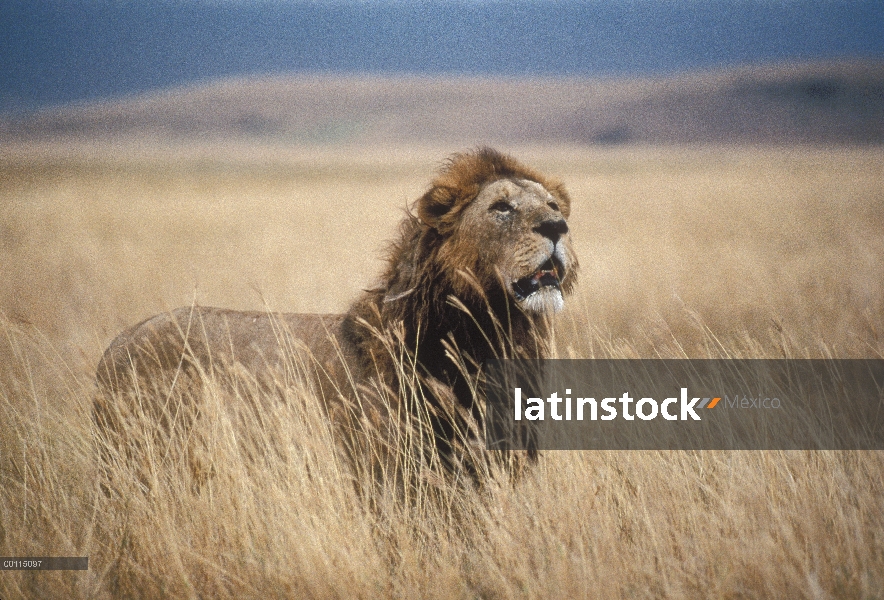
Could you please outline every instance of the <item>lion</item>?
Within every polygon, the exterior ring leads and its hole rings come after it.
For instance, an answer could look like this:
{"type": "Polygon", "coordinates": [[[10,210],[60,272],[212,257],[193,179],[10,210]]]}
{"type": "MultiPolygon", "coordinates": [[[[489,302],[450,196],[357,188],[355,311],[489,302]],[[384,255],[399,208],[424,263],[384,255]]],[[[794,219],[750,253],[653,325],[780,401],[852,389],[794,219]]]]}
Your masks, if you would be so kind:
{"type": "Polygon", "coordinates": [[[109,345],[96,369],[99,389],[94,410],[96,424],[108,439],[121,436],[122,403],[144,403],[146,390],[165,390],[146,397],[166,429],[182,410],[170,407],[170,389],[186,389],[207,373],[224,378],[233,373],[249,373],[257,386],[283,385],[293,377],[289,358],[293,351],[308,352],[317,395],[326,402],[326,413],[335,421],[347,421],[341,415],[388,430],[397,428],[397,398],[404,395],[403,386],[418,384],[423,411],[431,416],[436,449],[449,467],[456,462],[454,451],[466,421],[481,432],[481,414],[476,391],[484,360],[495,358],[539,358],[547,355],[552,315],[560,311],[576,282],[578,267],[568,224],[572,202],[563,185],[493,149],[484,148],[450,156],[426,192],[407,210],[377,284],[364,291],[344,314],[328,315],[238,311],[194,305],[155,316],[124,330],[109,345]]]}

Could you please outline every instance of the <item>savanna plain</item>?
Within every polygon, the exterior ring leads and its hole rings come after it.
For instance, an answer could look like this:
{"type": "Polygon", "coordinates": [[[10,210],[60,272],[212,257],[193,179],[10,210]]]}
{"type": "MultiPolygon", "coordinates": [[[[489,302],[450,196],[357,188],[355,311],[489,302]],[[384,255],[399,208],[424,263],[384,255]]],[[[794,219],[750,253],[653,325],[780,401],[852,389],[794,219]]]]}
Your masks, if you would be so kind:
{"type": "MultiPolygon", "coordinates": [[[[884,452],[790,451],[548,451],[516,480],[494,472],[478,487],[430,473],[411,479],[406,489],[377,485],[369,502],[339,454],[307,385],[264,407],[248,447],[264,444],[274,452],[250,453],[224,409],[225,395],[208,390],[205,452],[212,473],[199,485],[160,449],[151,455],[155,484],[145,489],[128,473],[125,459],[110,462],[117,493],[106,493],[91,413],[95,367],[107,343],[124,327],[155,313],[190,304],[291,312],[340,312],[381,270],[385,246],[408,204],[420,195],[451,147],[298,146],[227,139],[175,144],[131,140],[94,143],[57,141],[9,144],[0,153],[0,556],[89,556],[89,571],[0,571],[0,598],[123,597],[311,598],[354,597],[498,598],[881,598],[884,590],[884,452]]],[[[570,227],[581,266],[580,283],[554,328],[557,357],[790,358],[884,358],[884,150],[878,147],[525,147],[500,148],[566,183],[574,201],[570,227]]]]}

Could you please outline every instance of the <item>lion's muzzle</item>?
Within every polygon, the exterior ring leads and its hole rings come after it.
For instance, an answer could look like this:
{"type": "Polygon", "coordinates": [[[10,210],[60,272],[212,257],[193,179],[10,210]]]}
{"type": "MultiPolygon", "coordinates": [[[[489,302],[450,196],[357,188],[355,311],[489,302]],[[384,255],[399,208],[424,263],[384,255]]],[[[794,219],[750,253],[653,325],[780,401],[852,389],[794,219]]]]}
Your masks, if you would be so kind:
{"type": "Polygon", "coordinates": [[[522,301],[543,288],[548,287],[561,291],[561,282],[564,276],[565,268],[560,259],[555,253],[550,258],[545,261],[535,272],[512,283],[513,293],[518,301],[522,301]]]}

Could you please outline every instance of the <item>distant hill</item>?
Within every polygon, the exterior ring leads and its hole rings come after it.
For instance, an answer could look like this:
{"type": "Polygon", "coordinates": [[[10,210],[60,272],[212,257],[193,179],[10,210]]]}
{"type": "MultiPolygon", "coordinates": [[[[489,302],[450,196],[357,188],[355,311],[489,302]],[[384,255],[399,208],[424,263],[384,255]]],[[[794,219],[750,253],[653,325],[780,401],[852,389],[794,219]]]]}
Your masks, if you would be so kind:
{"type": "Polygon", "coordinates": [[[550,79],[295,76],[231,79],[128,98],[41,111],[0,119],[0,141],[143,136],[168,140],[241,137],[296,143],[518,143],[620,144],[625,143],[884,144],[884,61],[754,67],[662,78],[623,80],[550,79]]]}

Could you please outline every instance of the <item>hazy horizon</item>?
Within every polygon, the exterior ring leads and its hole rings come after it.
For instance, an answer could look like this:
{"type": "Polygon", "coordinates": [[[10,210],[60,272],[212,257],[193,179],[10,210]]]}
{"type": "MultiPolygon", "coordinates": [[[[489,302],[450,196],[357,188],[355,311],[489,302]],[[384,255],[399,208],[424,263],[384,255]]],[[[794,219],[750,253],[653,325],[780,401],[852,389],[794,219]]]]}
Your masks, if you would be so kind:
{"type": "Polygon", "coordinates": [[[393,2],[215,1],[211,0],[53,1],[0,0],[0,112],[18,111],[126,95],[231,76],[301,73],[529,76],[656,76],[696,70],[793,61],[884,58],[884,3],[877,1],[843,2],[800,0],[791,3],[756,0],[697,2],[690,1],[620,0],[613,2],[393,2]]]}

